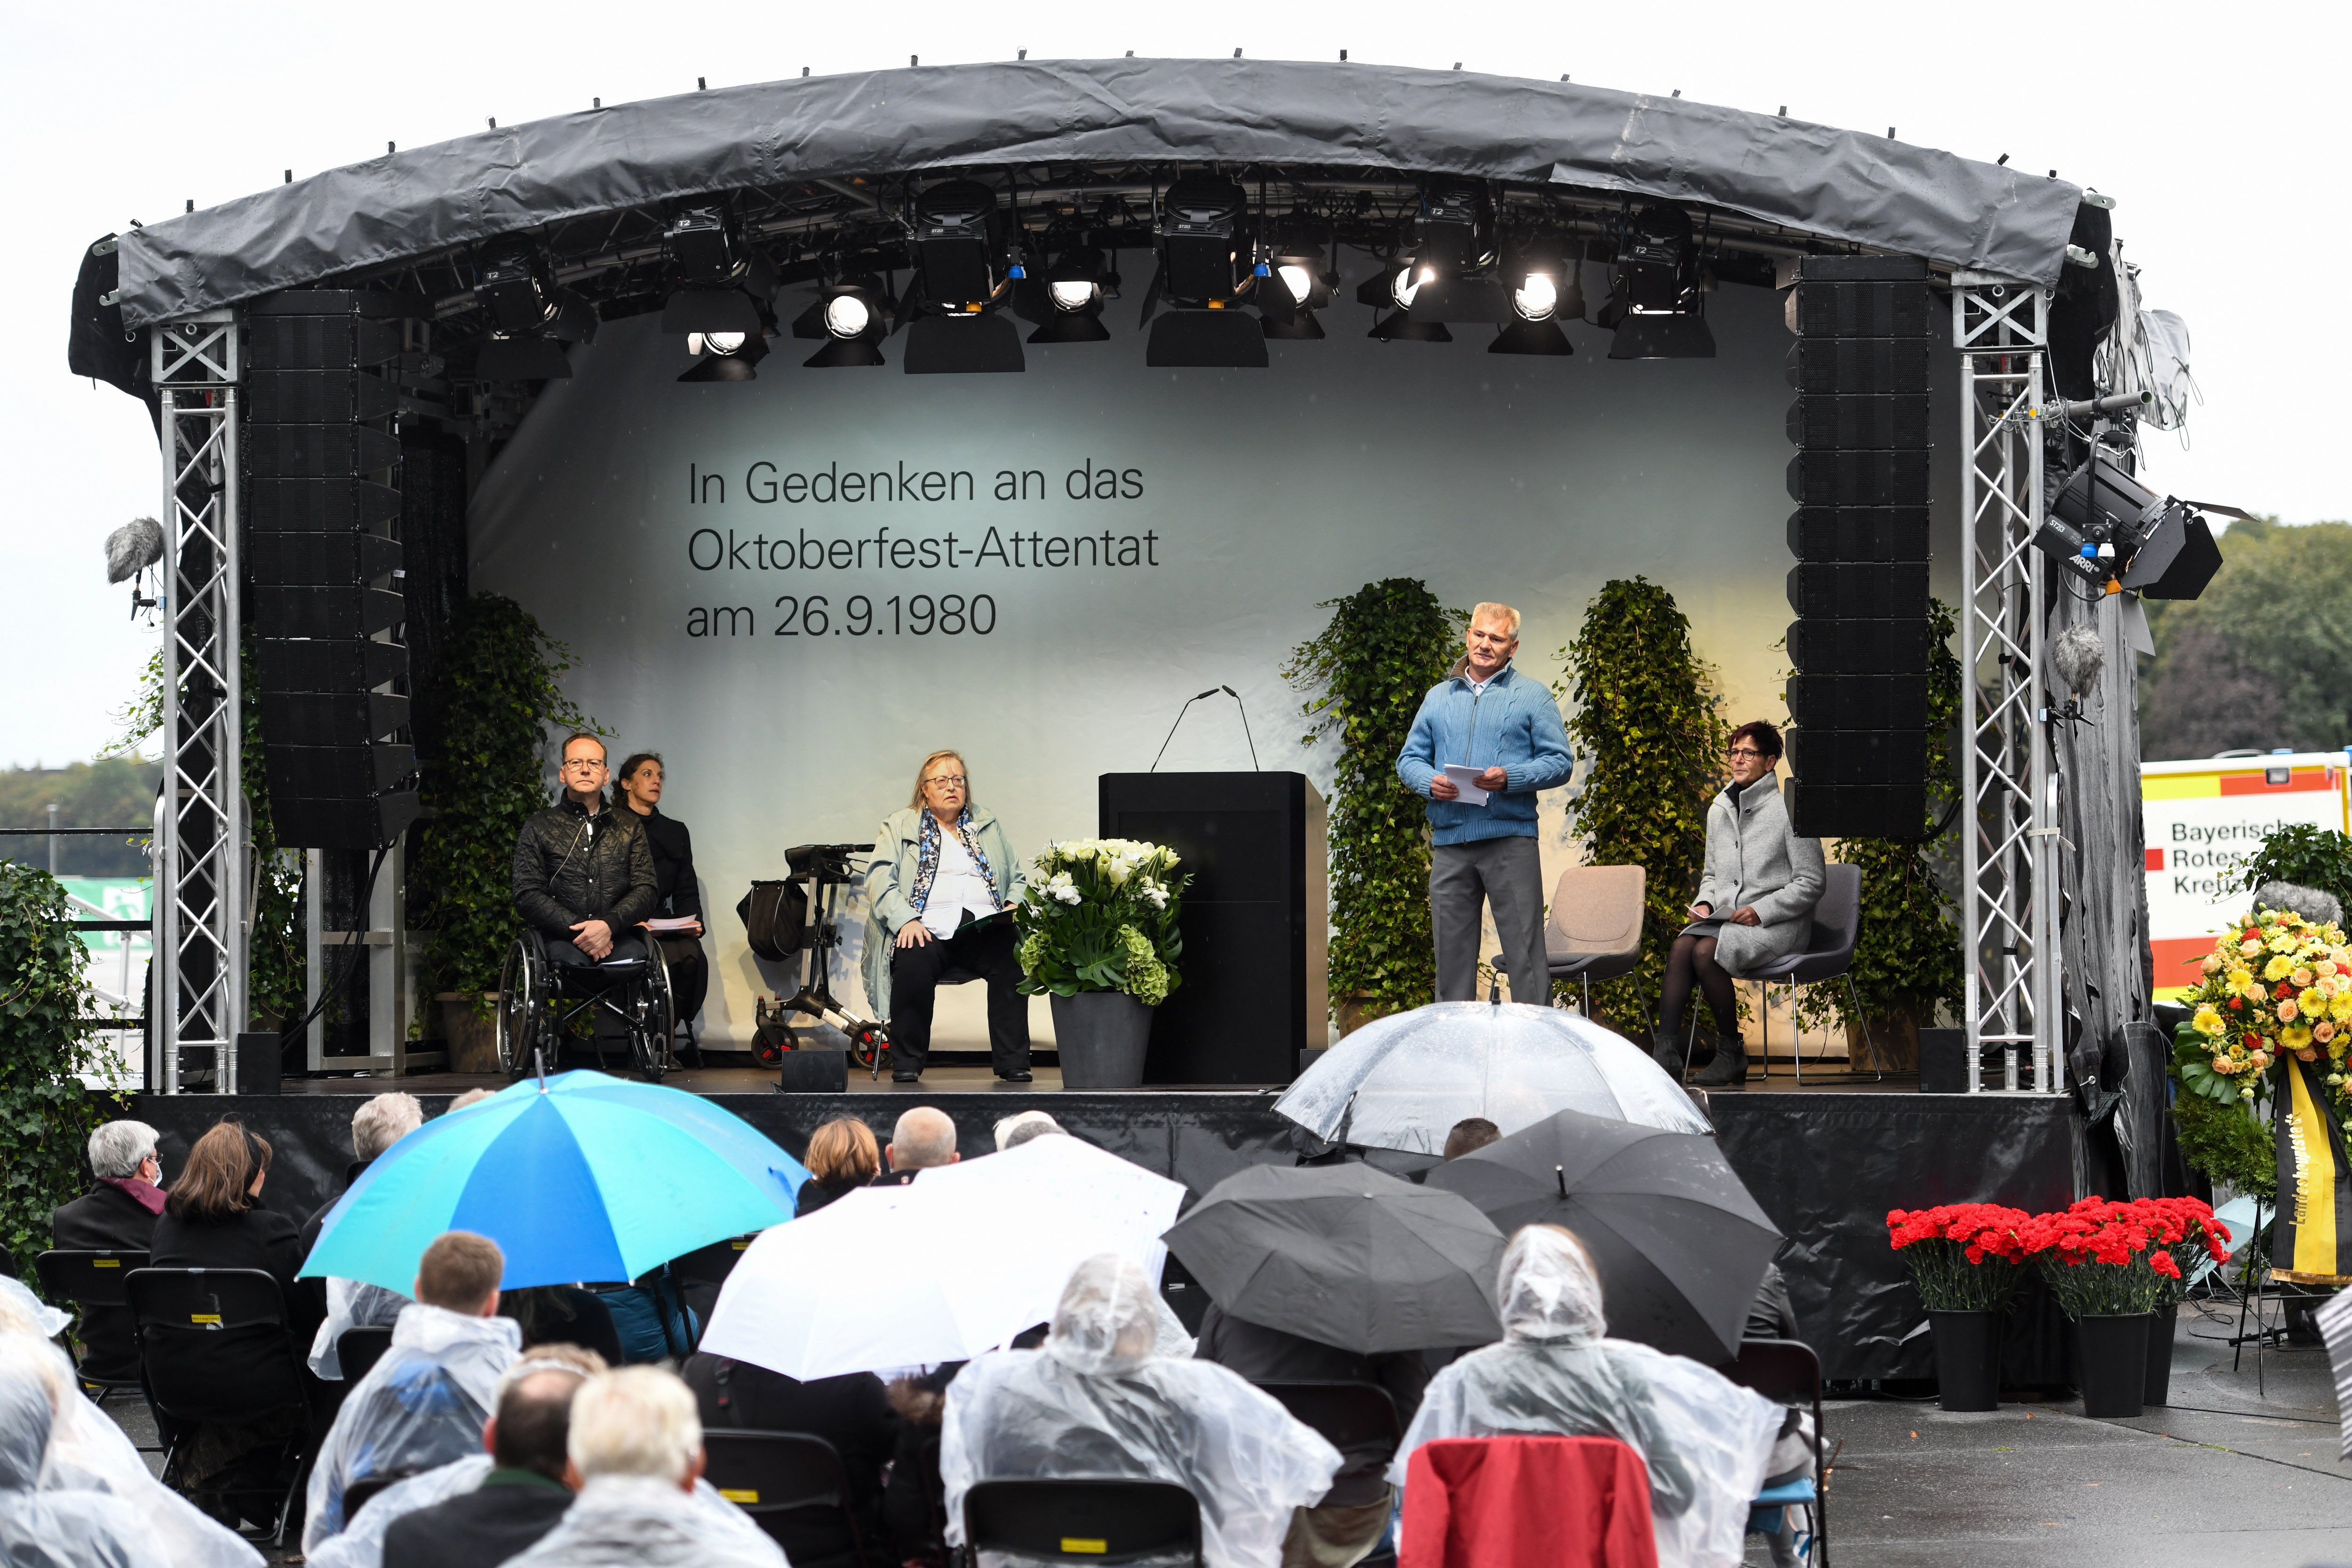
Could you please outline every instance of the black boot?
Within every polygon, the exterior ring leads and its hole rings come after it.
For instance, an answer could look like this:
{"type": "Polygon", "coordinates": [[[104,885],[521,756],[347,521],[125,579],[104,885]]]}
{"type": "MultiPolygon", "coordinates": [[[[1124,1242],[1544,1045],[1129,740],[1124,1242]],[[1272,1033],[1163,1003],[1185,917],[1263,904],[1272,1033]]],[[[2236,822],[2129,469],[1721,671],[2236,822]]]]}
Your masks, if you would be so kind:
{"type": "Polygon", "coordinates": [[[1661,1028],[1653,1030],[1652,1058],[1667,1073],[1679,1079],[1685,1066],[1682,1039],[1678,1032],[1661,1028]]]}
{"type": "Polygon", "coordinates": [[[1744,1051],[1744,1042],[1737,1037],[1718,1037],[1714,1059],[1692,1081],[1696,1087],[1743,1086],[1747,1074],[1747,1062],[1744,1051]]]}

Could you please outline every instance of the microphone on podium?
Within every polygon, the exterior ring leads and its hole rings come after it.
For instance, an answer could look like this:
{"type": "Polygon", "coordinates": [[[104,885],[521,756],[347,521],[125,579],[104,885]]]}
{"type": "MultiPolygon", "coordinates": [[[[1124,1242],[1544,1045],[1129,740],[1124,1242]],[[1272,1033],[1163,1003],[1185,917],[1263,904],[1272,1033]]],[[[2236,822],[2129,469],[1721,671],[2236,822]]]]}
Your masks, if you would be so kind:
{"type": "Polygon", "coordinates": [[[1148,773],[1156,773],[1158,762],[1163,758],[1167,747],[1191,706],[1221,692],[1234,699],[1239,708],[1252,759],[1254,771],[1261,771],[1255,750],[1254,740],[1247,722],[1246,710],[1237,692],[1229,685],[1218,685],[1194,695],[1181,707],[1148,773]]]}

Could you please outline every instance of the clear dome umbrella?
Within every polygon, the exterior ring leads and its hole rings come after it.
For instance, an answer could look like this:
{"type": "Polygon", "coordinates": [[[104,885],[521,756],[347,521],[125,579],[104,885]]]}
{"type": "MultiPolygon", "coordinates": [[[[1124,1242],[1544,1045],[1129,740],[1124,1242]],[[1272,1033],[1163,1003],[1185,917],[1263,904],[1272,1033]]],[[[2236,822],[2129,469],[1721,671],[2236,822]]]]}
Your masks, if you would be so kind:
{"type": "Polygon", "coordinates": [[[1710,1133],[1712,1125],[1682,1088],[1639,1047],[1570,1010],[1517,1004],[1458,1002],[1435,1004],[1376,1020],[1333,1046],[1281,1096],[1274,1109],[1323,1140],[1433,1155],[1442,1152],[1448,1130],[1464,1119],[1483,1116],[1507,1136],[1564,1110],[1678,1132],[1710,1133]]]}

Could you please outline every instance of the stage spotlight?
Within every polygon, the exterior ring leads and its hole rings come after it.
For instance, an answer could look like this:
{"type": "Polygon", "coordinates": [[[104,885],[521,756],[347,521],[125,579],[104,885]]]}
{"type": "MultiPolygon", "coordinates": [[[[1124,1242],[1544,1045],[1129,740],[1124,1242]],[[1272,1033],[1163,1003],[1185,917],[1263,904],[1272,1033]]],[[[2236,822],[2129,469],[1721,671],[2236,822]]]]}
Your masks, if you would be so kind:
{"type": "Polygon", "coordinates": [[[916,275],[908,289],[903,316],[908,320],[904,371],[909,374],[971,374],[1020,372],[1025,369],[1017,329],[998,312],[1024,270],[1005,250],[996,194],[972,180],[948,180],[929,187],[916,195],[912,242],[916,275]]]}
{"type": "Polygon", "coordinates": [[[562,379],[572,374],[561,346],[562,342],[593,341],[596,324],[595,313],[585,302],[555,288],[538,247],[525,239],[494,245],[482,257],[474,294],[491,328],[477,356],[475,374],[479,380],[562,379]]]}
{"type": "Polygon", "coordinates": [[[1326,334],[1316,313],[1331,302],[1336,275],[1324,272],[1320,245],[1303,236],[1296,235],[1273,246],[1265,275],[1255,279],[1250,295],[1259,311],[1264,334],[1270,339],[1291,341],[1321,340],[1326,334]]]}
{"type": "Polygon", "coordinates": [[[824,345],[803,363],[803,368],[871,368],[885,363],[878,345],[888,333],[893,312],[890,300],[877,279],[865,278],[827,286],[793,324],[795,338],[823,340],[824,345]]]}
{"type": "Polygon", "coordinates": [[[681,383],[748,382],[756,379],[755,366],[769,352],[764,335],[757,331],[750,332],[688,333],[688,351],[698,356],[697,364],[675,379],[681,383]]]}
{"type": "Polygon", "coordinates": [[[1622,223],[1618,247],[1618,291],[1613,291],[1609,314],[1622,308],[1609,357],[1617,360],[1715,357],[1716,349],[1711,331],[1705,324],[1698,275],[1698,246],[1688,214],[1673,204],[1651,204],[1637,210],[1622,223]]]}
{"type": "Polygon", "coordinates": [[[1145,361],[1151,367],[1264,368],[1268,364],[1265,329],[1257,319],[1235,309],[1246,286],[1255,287],[1255,266],[1244,264],[1251,243],[1246,230],[1247,195],[1237,184],[1208,176],[1188,175],[1177,179],[1161,196],[1158,227],[1159,265],[1142,312],[1148,321],[1162,295],[1176,308],[1152,323],[1145,361]]]}
{"type": "Polygon", "coordinates": [[[2070,476],[2055,495],[2033,543],[2095,588],[2112,580],[2148,599],[2196,599],[2222,563],[2208,523],[2195,504],[2155,493],[2105,455],[2096,454],[2070,476]]]}
{"type": "Polygon", "coordinates": [[[1043,318],[1027,341],[1032,343],[1068,343],[1108,341],[1110,334],[1100,320],[1109,286],[1114,286],[1114,276],[1108,271],[1101,252],[1089,246],[1069,249],[1045,273],[1043,318]]]}
{"type": "Polygon", "coordinates": [[[700,205],[676,211],[663,232],[664,268],[671,289],[663,303],[662,331],[689,333],[761,333],[769,325],[763,312],[763,266],[734,237],[725,208],[717,205],[700,205]]]}
{"type": "Polygon", "coordinates": [[[1563,319],[1581,319],[1583,304],[1576,261],[1568,259],[1559,242],[1540,237],[1508,250],[1502,269],[1502,284],[1508,291],[1509,315],[1487,352],[1494,353],[1552,356],[1570,356],[1574,351],[1559,322],[1563,319]]]}
{"type": "Polygon", "coordinates": [[[1413,227],[1413,276],[1391,289],[1401,308],[1410,309],[1415,321],[1431,323],[1501,321],[1507,309],[1502,285],[1496,277],[1492,204],[1485,186],[1471,182],[1447,181],[1425,184],[1413,227]]]}

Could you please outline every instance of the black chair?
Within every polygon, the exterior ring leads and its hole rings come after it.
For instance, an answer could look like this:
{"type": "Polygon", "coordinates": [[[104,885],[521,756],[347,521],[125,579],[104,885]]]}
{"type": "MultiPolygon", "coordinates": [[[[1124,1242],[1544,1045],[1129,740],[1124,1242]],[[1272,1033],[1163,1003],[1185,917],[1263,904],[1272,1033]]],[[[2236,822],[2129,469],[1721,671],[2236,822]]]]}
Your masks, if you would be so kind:
{"type": "Polygon", "coordinates": [[[847,1476],[837,1450],[826,1439],[809,1434],[745,1430],[706,1430],[706,1479],[729,1500],[743,1510],[797,1563],[840,1556],[845,1547],[856,1562],[884,1568],[888,1555],[878,1542],[870,1552],[853,1505],[847,1476]]]}
{"type": "Polygon", "coordinates": [[[586,1018],[600,1068],[604,1066],[604,1047],[594,1024],[607,1016],[617,1020],[628,1037],[630,1056],[646,1081],[658,1083],[674,1065],[675,1005],[667,967],[659,944],[647,933],[637,933],[644,957],[609,960],[593,965],[557,963],[549,955],[546,937],[527,929],[510,948],[502,972],[495,1034],[500,1066],[511,1079],[554,1068],[563,1037],[576,1021],[586,1018]]]}
{"type": "Polygon", "coordinates": [[[530,1287],[503,1293],[500,1313],[519,1322],[526,1349],[547,1343],[570,1343],[599,1353],[610,1367],[623,1364],[623,1350],[609,1306],[593,1291],[571,1285],[530,1287]]]}
{"type": "Polygon", "coordinates": [[[1815,1468],[1813,1517],[1818,1568],[1828,1568],[1830,1533],[1826,1517],[1827,1489],[1826,1441],[1821,1400],[1822,1373],[1818,1355],[1809,1345],[1790,1340],[1742,1340],[1738,1356],[1732,1363],[1717,1369],[1727,1379],[1779,1403],[1810,1408],[1813,1418],[1815,1468]]]}
{"type": "Polygon", "coordinates": [[[147,1252],[48,1250],[37,1257],[35,1268],[44,1295],[51,1301],[72,1305],[82,1316],[81,1334],[85,1354],[77,1370],[85,1392],[101,1405],[108,1393],[140,1391],[136,1332],[131,1324],[124,1282],[130,1273],[146,1266],[147,1252]],[[91,1309],[112,1310],[121,1317],[121,1331],[128,1342],[115,1347],[93,1346],[88,1335],[89,1314],[91,1309]],[[92,1352],[102,1352],[110,1347],[120,1352],[119,1359],[108,1361],[105,1374],[89,1370],[92,1352]]]}
{"type": "Polygon", "coordinates": [[[975,1483],[964,1495],[964,1529],[968,1562],[976,1563],[981,1552],[1000,1552],[1054,1563],[1107,1564],[1182,1553],[1197,1567],[1202,1563],[1199,1501],[1187,1489],[1171,1483],[1129,1479],[1074,1478],[1001,1479],[975,1483]]]}
{"type": "Polygon", "coordinates": [[[165,1443],[164,1484],[178,1487],[182,1455],[199,1426],[251,1423],[289,1409],[299,1416],[278,1458],[293,1476],[278,1501],[273,1541],[281,1545],[313,1447],[304,1362],[287,1334],[289,1314],[276,1279],[265,1270],[236,1268],[149,1268],[131,1271],[125,1279],[125,1293],[136,1324],[145,1390],[165,1443]]]}
{"type": "Polygon", "coordinates": [[[738,1261],[755,1237],[755,1233],[717,1242],[675,1258],[668,1265],[671,1278],[685,1305],[692,1311],[696,1323],[708,1325],[719,1293],[738,1261]]]}
{"type": "Polygon", "coordinates": [[[338,1363],[341,1368],[345,1388],[355,1386],[391,1346],[393,1328],[381,1325],[362,1325],[345,1330],[336,1340],[338,1363]]]}
{"type": "Polygon", "coordinates": [[[411,1468],[381,1474],[372,1474],[352,1480],[346,1485],[342,1497],[342,1518],[347,1528],[365,1504],[385,1489],[421,1472],[411,1468]]]}

